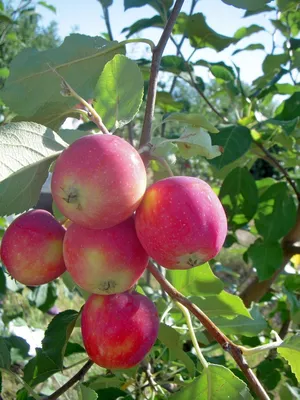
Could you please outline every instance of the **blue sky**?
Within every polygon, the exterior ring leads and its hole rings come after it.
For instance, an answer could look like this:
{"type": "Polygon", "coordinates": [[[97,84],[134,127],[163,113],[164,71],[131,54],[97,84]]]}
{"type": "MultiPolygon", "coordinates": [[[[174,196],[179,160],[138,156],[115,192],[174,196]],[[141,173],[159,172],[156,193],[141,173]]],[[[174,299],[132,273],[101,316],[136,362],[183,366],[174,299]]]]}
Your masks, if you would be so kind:
{"type": "MultiPolygon", "coordinates": [[[[47,25],[52,20],[58,21],[59,36],[64,38],[77,26],[77,31],[87,35],[96,36],[106,31],[100,4],[97,0],[48,0],[48,4],[53,4],[57,10],[56,15],[39,5],[37,9],[42,16],[41,24],[47,25]]],[[[272,45],[271,36],[265,32],[260,32],[238,42],[237,47],[232,46],[219,53],[211,49],[201,49],[194,56],[192,60],[204,59],[212,62],[223,61],[230,65],[233,60],[241,69],[241,76],[243,80],[249,83],[262,74],[261,65],[266,53],[261,50],[243,52],[231,57],[232,52],[237,48],[241,48],[251,43],[262,43],[268,52],[272,45]]],[[[232,36],[238,28],[254,24],[261,25],[270,32],[274,31],[269,21],[269,13],[256,15],[252,17],[242,18],[244,11],[224,4],[221,0],[200,0],[196,7],[195,12],[202,12],[206,17],[206,21],[211,28],[223,35],[232,36]]],[[[123,0],[114,0],[114,4],[109,8],[114,40],[122,40],[126,38],[121,32],[123,28],[129,26],[138,19],[149,18],[155,14],[155,10],[148,6],[130,9],[124,12],[123,0]]],[[[152,39],[156,44],[161,34],[161,29],[147,29],[138,35],[152,39]]],[[[136,58],[145,55],[148,50],[146,45],[138,45],[131,47],[131,54],[136,58]]],[[[210,77],[206,68],[199,67],[197,71],[205,81],[210,77]]],[[[170,42],[166,49],[165,54],[174,54],[174,47],[170,42]]],[[[192,50],[188,43],[182,48],[187,57],[192,50]]],[[[185,0],[183,11],[189,11],[191,0],[185,0]]],[[[280,36],[276,36],[277,42],[281,42],[280,36]]]]}

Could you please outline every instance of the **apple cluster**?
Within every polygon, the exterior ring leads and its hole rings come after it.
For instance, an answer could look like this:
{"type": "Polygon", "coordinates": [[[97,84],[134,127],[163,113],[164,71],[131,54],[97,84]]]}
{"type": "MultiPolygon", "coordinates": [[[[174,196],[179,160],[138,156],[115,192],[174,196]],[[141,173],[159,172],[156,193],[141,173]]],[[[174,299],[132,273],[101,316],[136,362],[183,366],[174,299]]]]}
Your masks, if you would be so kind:
{"type": "Polygon", "coordinates": [[[111,369],[123,369],[132,367],[142,361],[157,339],[159,324],[159,318],[155,306],[150,299],[134,291],[134,287],[148,266],[149,257],[167,269],[187,269],[200,265],[216,256],[222,247],[227,231],[227,222],[223,208],[217,196],[207,183],[197,178],[187,177],[172,177],[160,180],[147,188],[147,176],[143,162],[138,152],[126,141],[116,136],[99,134],[82,137],[69,146],[57,159],[52,177],[51,188],[53,199],[61,213],[70,221],[65,229],[49,212],[42,210],[32,210],[16,218],[5,232],[1,245],[1,259],[11,276],[25,285],[34,286],[47,283],[57,278],[67,270],[77,285],[91,294],[83,308],[81,319],[81,325],[83,341],[89,357],[100,366],[111,369]]]}

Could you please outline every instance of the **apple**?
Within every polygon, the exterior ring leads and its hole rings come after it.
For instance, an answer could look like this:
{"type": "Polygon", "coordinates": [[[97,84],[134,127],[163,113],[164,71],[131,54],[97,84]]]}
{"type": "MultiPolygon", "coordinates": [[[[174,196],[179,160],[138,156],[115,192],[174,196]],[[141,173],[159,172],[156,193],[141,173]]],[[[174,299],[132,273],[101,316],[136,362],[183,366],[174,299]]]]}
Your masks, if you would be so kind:
{"type": "Polygon", "coordinates": [[[90,293],[105,294],[121,293],[131,288],[141,276],[145,270],[147,266],[149,258],[139,241],[136,234],[134,220],[132,216],[129,219],[113,227],[105,229],[89,229],[73,223],[68,227],[64,240],[63,251],[66,267],[76,284],[90,293]]]}
{"type": "Polygon", "coordinates": [[[158,181],[149,187],[136,213],[135,224],[138,237],[146,252],[158,263],[167,269],[187,269],[202,264],[216,256],[220,250],[225,240],[227,232],[227,222],[225,212],[219,199],[207,183],[197,178],[176,176],[158,181]]]}
{"type": "Polygon", "coordinates": [[[155,306],[151,300],[144,296],[135,292],[132,293],[127,292],[123,293],[106,296],[92,294],[84,305],[81,320],[81,326],[83,342],[88,355],[95,363],[104,368],[113,369],[125,369],[130,368],[141,362],[153,346],[157,338],[159,326],[159,317],[155,306]]]}
{"type": "Polygon", "coordinates": [[[1,245],[1,259],[7,270],[12,277],[24,285],[32,286],[36,286],[47,283],[55,279],[65,272],[66,268],[63,258],[63,241],[66,230],[55,219],[48,211],[42,210],[32,210],[21,215],[14,220],[7,229],[3,237],[1,245]]]}
{"type": "Polygon", "coordinates": [[[52,178],[51,187],[53,198],[60,212],[72,221],[78,224],[91,229],[103,229],[111,227],[129,218],[137,208],[146,189],[146,172],[142,159],[136,150],[122,138],[111,135],[94,134],[82,137],[71,144],[59,157],[56,162],[52,178]]]}

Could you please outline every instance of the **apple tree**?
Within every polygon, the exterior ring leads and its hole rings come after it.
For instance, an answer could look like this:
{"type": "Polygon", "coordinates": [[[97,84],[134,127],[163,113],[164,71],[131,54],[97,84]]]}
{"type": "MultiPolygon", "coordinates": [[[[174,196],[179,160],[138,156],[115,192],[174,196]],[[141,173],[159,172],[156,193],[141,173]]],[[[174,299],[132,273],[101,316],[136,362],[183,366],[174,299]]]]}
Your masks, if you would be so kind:
{"type": "MultiPolygon", "coordinates": [[[[216,13],[218,2],[244,10],[245,18],[263,13],[272,25],[272,50],[266,54],[262,67],[263,74],[249,85],[243,83],[239,67],[234,63],[210,62],[201,58],[201,49],[209,48],[219,52],[231,46],[234,54],[264,50],[263,43],[252,43],[242,48],[240,40],[267,29],[256,24],[240,28],[232,37],[223,36],[208,25],[198,0],[191,0],[189,12],[182,12],[183,0],[124,0],[124,10],[149,5],[156,11],[153,17],[140,19],[124,29],[126,39],[119,42],[113,39],[110,10],[113,0],[99,0],[108,32],[101,38],[72,33],[59,47],[42,51],[27,47],[16,55],[10,65],[10,73],[0,93],[5,115],[0,127],[0,161],[1,269],[0,273],[1,317],[0,357],[1,389],[4,394],[7,380],[17,382],[13,399],[166,399],[298,399],[300,374],[300,296],[300,205],[299,146],[300,87],[297,79],[300,60],[300,13],[298,0],[216,0],[216,13]],[[7,313],[7,298],[24,298],[34,312],[46,314],[47,326],[40,346],[31,353],[27,341],[10,330],[11,321],[26,323],[29,311],[7,313]],[[37,207],[43,185],[51,176],[52,213],[37,207]],[[150,49],[144,58],[134,58],[130,49],[138,43],[150,49]],[[161,34],[157,44],[142,35],[150,27],[158,28],[161,34]],[[46,313],[65,297],[70,306],[52,316],[46,313]],[[66,118],[78,118],[78,129],[64,129],[66,118]],[[204,82],[199,73],[199,66],[210,71],[212,82],[204,82]],[[163,55],[168,41],[173,42],[174,55],[163,55]],[[187,42],[192,52],[186,57],[183,47],[187,42]]],[[[9,18],[2,12],[1,22],[9,18]]]]}

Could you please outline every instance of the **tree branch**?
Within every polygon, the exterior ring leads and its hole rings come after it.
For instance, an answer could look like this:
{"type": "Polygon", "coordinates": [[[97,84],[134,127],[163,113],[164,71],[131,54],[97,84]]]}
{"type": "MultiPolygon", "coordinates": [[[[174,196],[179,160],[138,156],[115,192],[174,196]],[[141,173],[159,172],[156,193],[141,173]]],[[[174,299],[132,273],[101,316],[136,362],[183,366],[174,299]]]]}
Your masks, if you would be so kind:
{"type": "Polygon", "coordinates": [[[273,165],[282,173],[287,181],[290,185],[294,191],[297,197],[299,204],[300,202],[300,193],[295,183],[291,178],[285,168],[281,166],[277,159],[260,143],[259,142],[255,142],[256,146],[260,148],[266,156],[266,161],[270,160],[273,165]]]}
{"type": "Polygon", "coordinates": [[[154,113],[155,104],[159,69],[162,55],[168,40],[169,39],[174,25],[181,8],[185,0],[177,0],[173,8],[158,44],[153,50],[153,55],[151,67],[149,83],[145,113],[143,127],[139,146],[140,148],[147,144],[151,138],[151,130],[154,113]]]}
{"type": "Polygon", "coordinates": [[[108,7],[105,7],[102,2],[101,4],[102,4],[103,13],[106,26],[108,34],[110,41],[113,41],[113,36],[111,27],[110,22],[108,7]]]}
{"type": "Polygon", "coordinates": [[[86,362],[86,363],[73,377],[57,390],[49,396],[46,397],[42,400],[55,400],[57,399],[77,382],[83,379],[85,375],[89,370],[92,366],[94,363],[90,360],[86,362]]]}
{"type": "Polygon", "coordinates": [[[239,346],[236,345],[219,330],[218,328],[198,307],[185,297],[170,284],[158,270],[152,262],[149,261],[148,268],[152,274],[171,298],[185,306],[189,311],[193,313],[215,340],[221,345],[224,350],[229,352],[236,362],[246,377],[251,388],[256,394],[260,400],[270,400],[268,395],[255,375],[248,365],[239,346]]]}

